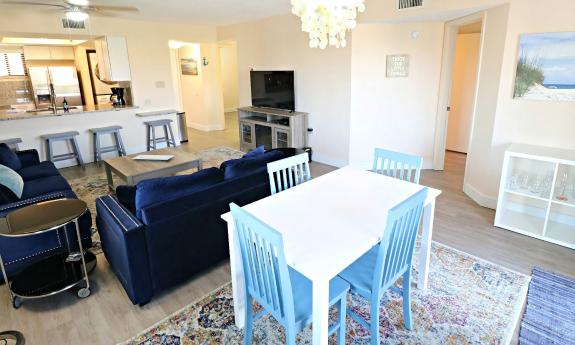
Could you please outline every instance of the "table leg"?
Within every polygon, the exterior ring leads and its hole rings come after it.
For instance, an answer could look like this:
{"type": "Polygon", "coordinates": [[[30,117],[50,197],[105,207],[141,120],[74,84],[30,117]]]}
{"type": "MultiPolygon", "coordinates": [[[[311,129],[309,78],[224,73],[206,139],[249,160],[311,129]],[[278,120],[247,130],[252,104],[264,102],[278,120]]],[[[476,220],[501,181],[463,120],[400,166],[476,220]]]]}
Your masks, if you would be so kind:
{"type": "Polygon", "coordinates": [[[78,218],[77,217],[74,221],[76,232],[77,237],[79,246],[79,250],[81,255],[82,267],[84,278],[86,282],[86,288],[88,292],[90,288],[90,284],[85,260],[85,254],[82,242],[78,218]]]}
{"type": "Polygon", "coordinates": [[[329,280],[314,280],[312,289],[313,291],[312,295],[313,315],[313,345],[328,345],[329,313],[329,280]]]}
{"type": "Polygon", "coordinates": [[[108,164],[104,163],[105,167],[105,171],[108,185],[109,189],[113,191],[114,190],[112,173],[111,170],[110,166],[108,164]]]}
{"type": "Polygon", "coordinates": [[[14,296],[10,287],[10,284],[8,279],[7,274],[5,270],[4,263],[1,254],[0,255],[0,267],[2,271],[3,279],[4,277],[4,282],[7,288],[9,293],[10,299],[11,304],[12,304],[14,300],[14,296]]]}
{"type": "Polygon", "coordinates": [[[241,254],[239,242],[235,235],[235,225],[233,221],[228,223],[228,237],[232,283],[232,288],[235,322],[236,326],[241,330],[245,324],[245,310],[246,306],[245,295],[245,285],[243,271],[243,266],[241,260],[241,254]]]}
{"type": "Polygon", "coordinates": [[[432,238],[435,207],[435,200],[425,206],[423,212],[423,219],[421,243],[419,262],[417,287],[423,290],[427,288],[431,249],[432,238]]]}

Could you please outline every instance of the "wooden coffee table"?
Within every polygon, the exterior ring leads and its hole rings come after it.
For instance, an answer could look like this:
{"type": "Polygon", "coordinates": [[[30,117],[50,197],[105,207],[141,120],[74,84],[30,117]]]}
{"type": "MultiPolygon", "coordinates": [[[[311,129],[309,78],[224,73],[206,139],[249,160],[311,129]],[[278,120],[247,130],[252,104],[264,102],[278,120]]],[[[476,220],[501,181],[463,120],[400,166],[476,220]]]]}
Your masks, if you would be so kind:
{"type": "Polygon", "coordinates": [[[201,158],[198,154],[187,152],[177,148],[166,148],[142,153],[108,159],[104,161],[106,173],[109,189],[114,190],[112,172],[117,176],[124,180],[129,185],[134,185],[143,180],[152,178],[170,176],[178,172],[193,169],[202,170],[202,162],[201,158]],[[174,157],[168,161],[148,161],[134,160],[133,157],[140,155],[173,155],[174,157]]]}

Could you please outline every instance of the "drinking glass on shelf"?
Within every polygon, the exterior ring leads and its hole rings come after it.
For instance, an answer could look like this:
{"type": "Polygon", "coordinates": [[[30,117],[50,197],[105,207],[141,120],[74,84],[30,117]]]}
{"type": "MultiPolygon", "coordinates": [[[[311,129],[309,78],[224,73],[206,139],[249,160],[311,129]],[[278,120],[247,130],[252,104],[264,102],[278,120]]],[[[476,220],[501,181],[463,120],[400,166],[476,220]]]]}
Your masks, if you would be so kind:
{"type": "Polygon", "coordinates": [[[536,194],[540,194],[543,192],[544,186],[544,180],[543,176],[539,175],[537,175],[533,178],[531,178],[531,184],[529,190],[532,193],[536,194]]]}
{"type": "Polygon", "coordinates": [[[508,180],[507,184],[507,188],[510,190],[515,190],[518,188],[519,180],[519,173],[515,170],[514,170],[508,180]]]}
{"type": "Polygon", "coordinates": [[[556,199],[557,199],[561,201],[565,201],[569,200],[569,198],[566,193],[567,192],[567,188],[568,174],[566,171],[564,174],[563,172],[561,179],[558,183],[557,190],[556,199]]]}
{"type": "Polygon", "coordinates": [[[553,176],[554,178],[553,172],[549,173],[548,173],[543,181],[542,191],[541,192],[540,196],[545,198],[549,198],[550,195],[553,182],[553,176]]]}
{"type": "Polygon", "coordinates": [[[520,174],[519,179],[519,187],[522,189],[529,189],[529,179],[530,179],[529,175],[525,172],[524,172],[520,174]]]}

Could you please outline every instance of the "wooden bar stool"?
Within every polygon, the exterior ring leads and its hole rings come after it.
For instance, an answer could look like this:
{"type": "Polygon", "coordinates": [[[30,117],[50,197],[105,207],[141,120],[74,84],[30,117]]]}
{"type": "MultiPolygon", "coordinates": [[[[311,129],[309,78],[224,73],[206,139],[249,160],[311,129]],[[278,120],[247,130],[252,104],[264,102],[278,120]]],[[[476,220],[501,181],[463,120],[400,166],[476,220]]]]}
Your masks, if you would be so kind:
{"type": "Polygon", "coordinates": [[[46,155],[48,160],[54,162],[71,159],[76,159],[79,165],[83,166],[83,161],[76,138],[80,133],[76,131],[70,131],[68,132],[63,132],[59,133],[47,134],[41,136],[42,140],[44,140],[46,144],[46,155]],[[65,154],[54,155],[53,150],[52,144],[59,141],[70,142],[73,151],[65,154]]]}
{"type": "Polygon", "coordinates": [[[9,146],[12,150],[17,151],[19,150],[19,144],[22,143],[22,139],[20,138],[10,138],[8,139],[4,139],[0,140],[0,143],[3,143],[9,146]]]}
{"type": "Polygon", "coordinates": [[[102,154],[110,152],[117,152],[119,156],[125,156],[126,154],[125,148],[123,144],[122,139],[120,134],[121,126],[109,126],[107,127],[93,128],[89,130],[92,134],[93,138],[94,152],[93,150],[94,158],[94,162],[99,163],[102,159],[102,154]],[[104,135],[106,134],[111,135],[115,144],[110,146],[101,147],[100,139],[100,135],[104,135]]]}
{"type": "Polygon", "coordinates": [[[171,124],[173,121],[169,119],[164,119],[160,120],[144,122],[146,126],[146,133],[147,151],[153,150],[157,150],[157,144],[165,142],[167,145],[167,147],[176,146],[175,140],[172,129],[171,124]],[[155,130],[156,127],[163,127],[164,137],[157,138],[155,130]]]}

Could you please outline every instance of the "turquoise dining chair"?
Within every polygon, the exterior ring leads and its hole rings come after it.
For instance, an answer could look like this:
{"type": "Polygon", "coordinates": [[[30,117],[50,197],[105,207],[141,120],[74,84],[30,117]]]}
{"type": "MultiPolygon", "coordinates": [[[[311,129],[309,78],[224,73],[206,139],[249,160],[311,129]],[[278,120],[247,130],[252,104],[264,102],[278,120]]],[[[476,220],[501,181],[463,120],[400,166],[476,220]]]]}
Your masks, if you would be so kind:
{"type": "MultiPolygon", "coordinates": [[[[246,291],[245,325],[244,344],[252,344],[253,323],[262,316],[269,313],[281,324],[285,327],[286,344],[295,345],[296,334],[312,322],[312,282],[301,274],[287,265],[283,247],[283,239],[281,234],[232,202],[230,207],[240,245],[246,291]],[[259,314],[253,315],[252,305],[253,299],[264,308],[259,314]]],[[[336,276],[330,282],[329,306],[337,305],[338,313],[338,321],[328,329],[330,335],[338,331],[337,344],[341,345],[345,344],[346,296],[350,286],[342,279],[336,276]]]]}
{"type": "Polygon", "coordinates": [[[388,212],[386,228],[381,242],[345,269],[339,276],[351,285],[351,291],[369,300],[370,304],[370,323],[348,308],[347,313],[360,324],[371,331],[371,345],[379,345],[379,319],[380,301],[384,293],[390,288],[403,296],[403,308],[405,328],[412,330],[412,318],[410,306],[410,289],[411,285],[410,276],[416,236],[419,228],[423,206],[428,190],[425,188],[392,209],[388,212]],[[402,291],[393,285],[401,277],[403,277],[403,286],[402,291]]]}
{"type": "Polygon", "coordinates": [[[270,183],[271,193],[274,194],[293,187],[310,180],[311,176],[309,165],[309,156],[307,152],[301,154],[280,160],[268,163],[267,167],[270,183]]]}
{"type": "Polygon", "coordinates": [[[373,171],[384,175],[419,184],[420,174],[422,167],[423,161],[422,157],[391,151],[379,148],[375,148],[373,167],[373,171]]]}

